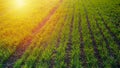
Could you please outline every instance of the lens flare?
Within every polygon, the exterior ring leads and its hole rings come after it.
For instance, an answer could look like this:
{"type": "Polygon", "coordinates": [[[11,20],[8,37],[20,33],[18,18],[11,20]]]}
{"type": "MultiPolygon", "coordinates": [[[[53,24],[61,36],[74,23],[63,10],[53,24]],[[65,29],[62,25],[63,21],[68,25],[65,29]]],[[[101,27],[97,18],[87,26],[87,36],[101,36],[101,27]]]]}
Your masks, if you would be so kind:
{"type": "Polygon", "coordinates": [[[17,0],[15,1],[16,5],[17,8],[21,8],[25,6],[25,4],[24,0],[17,0]]]}

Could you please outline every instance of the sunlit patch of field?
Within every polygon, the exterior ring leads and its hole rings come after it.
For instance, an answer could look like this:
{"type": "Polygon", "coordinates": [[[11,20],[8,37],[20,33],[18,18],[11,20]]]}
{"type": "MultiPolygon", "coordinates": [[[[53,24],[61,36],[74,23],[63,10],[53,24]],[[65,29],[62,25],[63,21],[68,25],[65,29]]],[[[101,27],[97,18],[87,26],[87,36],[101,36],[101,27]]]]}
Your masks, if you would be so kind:
{"type": "Polygon", "coordinates": [[[14,51],[16,46],[20,44],[19,43],[25,38],[23,37],[30,35],[33,29],[40,23],[42,19],[44,19],[47,14],[48,16],[48,14],[53,7],[57,4],[59,0],[48,0],[50,1],[46,0],[0,0],[0,49],[1,47],[0,52],[0,57],[8,57],[9,54],[14,51]]]}

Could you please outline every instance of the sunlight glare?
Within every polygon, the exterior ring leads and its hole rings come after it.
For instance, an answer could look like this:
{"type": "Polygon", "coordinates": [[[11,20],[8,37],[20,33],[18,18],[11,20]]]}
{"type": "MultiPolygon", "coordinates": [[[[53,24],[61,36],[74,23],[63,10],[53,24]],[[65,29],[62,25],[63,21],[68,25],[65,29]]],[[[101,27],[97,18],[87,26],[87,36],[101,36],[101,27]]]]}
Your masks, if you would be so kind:
{"type": "Polygon", "coordinates": [[[16,5],[17,8],[21,8],[25,6],[25,4],[24,0],[17,0],[15,1],[16,5]]]}

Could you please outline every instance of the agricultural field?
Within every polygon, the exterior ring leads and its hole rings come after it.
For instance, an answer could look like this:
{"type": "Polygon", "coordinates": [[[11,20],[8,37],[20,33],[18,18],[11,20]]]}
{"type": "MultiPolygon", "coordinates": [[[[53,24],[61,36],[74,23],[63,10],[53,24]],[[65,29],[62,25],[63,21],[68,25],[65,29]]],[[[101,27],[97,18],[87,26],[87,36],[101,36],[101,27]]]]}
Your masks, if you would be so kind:
{"type": "Polygon", "coordinates": [[[0,0],[0,68],[120,68],[120,0],[0,0]]]}

